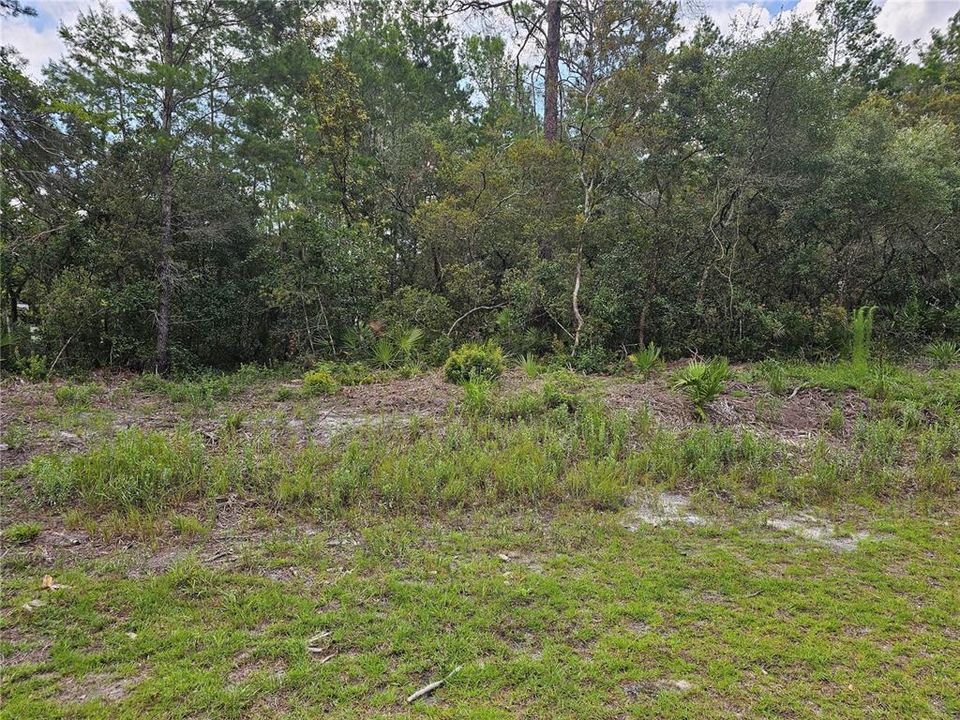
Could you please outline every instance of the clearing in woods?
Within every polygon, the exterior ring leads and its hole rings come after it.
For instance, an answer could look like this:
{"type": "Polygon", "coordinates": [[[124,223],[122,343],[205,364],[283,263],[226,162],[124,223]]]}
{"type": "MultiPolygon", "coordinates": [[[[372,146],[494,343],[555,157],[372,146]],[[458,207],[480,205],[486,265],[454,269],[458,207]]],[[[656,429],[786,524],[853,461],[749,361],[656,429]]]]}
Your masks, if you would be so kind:
{"type": "Polygon", "coordinates": [[[700,422],[663,372],[643,377],[585,377],[566,372],[509,372],[499,384],[450,385],[434,372],[347,386],[330,395],[307,395],[290,376],[246,370],[232,376],[181,382],[114,375],[83,384],[3,382],[3,458],[2,716],[10,718],[528,717],[557,718],[731,718],[735,717],[948,718],[960,715],[960,528],[958,511],[960,371],[901,367],[877,380],[844,365],[786,366],[774,388],[760,366],[740,366],[700,422]],[[440,680],[445,682],[408,703],[416,691],[440,680]]]}

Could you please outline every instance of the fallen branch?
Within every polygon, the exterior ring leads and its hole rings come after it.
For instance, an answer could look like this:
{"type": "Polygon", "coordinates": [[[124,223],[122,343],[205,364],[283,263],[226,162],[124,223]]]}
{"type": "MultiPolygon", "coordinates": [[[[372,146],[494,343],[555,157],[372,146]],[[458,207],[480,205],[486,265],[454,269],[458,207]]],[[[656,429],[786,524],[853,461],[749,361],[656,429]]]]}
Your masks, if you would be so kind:
{"type": "Polygon", "coordinates": [[[446,333],[449,338],[453,331],[460,322],[475,312],[482,310],[488,310],[497,309],[505,307],[508,303],[502,303],[495,305],[477,306],[463,314],[455,320],[446,333]]]}
{"type": "Polygon", "coordinates": [[[788,397],[788,400],[793,398],[797,395],[799,391],[808,387],[809,387],[809,383],[802,383],[798,385],[788,397]]]}
{"type": "Polygon", "coordinates": [[[457,666],[446,676],[442,679],[426,685],[407,697],[406,702],[410,704],[421,698],[430,694],[440,687],[454,675],[461,670],[461,666],[457,666]]]}

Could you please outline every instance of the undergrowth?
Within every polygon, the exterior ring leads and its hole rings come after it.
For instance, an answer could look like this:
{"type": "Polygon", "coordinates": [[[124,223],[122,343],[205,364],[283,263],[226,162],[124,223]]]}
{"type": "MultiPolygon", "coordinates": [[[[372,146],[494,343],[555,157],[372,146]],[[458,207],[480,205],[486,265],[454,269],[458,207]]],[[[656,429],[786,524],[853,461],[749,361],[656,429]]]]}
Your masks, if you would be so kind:
{"type": "MultiPolygon", "coordinates": [[[[659,427],[644,409],[631,415],[606,410],[592,394],[592,384],[580,375],[549,373],[534,385],[508,394],[492,383],[476,379],[465,383],[463,413],[432,421],[418,420],[402,425],[379,423],[346,432],[329,443],[292,447],[265,434],[250,435],[227,423],[216,446],[206,446],[201,435],[182,430],[170,435],[129,429],[87,451],[71,455],[37,455],[25,469],[40,504],[82,507],[92,512],[149,513],[172,507],[187,498],[210,498],[234,491],[262,503],[312,509],[331,516],[356,509],[377,509],[417,513],[449,508],[501,503],[539,504],[570,503],[601,509],[621,506],[639,485],[708,492],[746,505],[772,499],[800,504],[892,497],[915,493],[949,495],[960,489],[960,417],[946,404],[937,418],[903,400],[886,400],[875,417],[858,419],[844,447],[837,446],[835,422],[826,421],[822,437],[800,447],[753,433],[706,425],[680,432],[659,427]]],[[[177,521],[181,535],[200,531],[177,521]]],[[[150,527],[142,517],[136,524],[150,527]]]]}

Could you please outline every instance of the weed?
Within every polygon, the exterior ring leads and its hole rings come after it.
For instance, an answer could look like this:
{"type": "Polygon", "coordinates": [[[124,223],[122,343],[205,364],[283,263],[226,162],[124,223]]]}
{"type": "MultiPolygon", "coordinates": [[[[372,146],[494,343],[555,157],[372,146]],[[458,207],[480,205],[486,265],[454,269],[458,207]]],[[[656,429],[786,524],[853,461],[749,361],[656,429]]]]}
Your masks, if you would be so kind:
{"type": "Polygon", "coordinates": [[[278,402],[283,402],[291,399],[295,394],[292,388],[288,386],[284,385],[279,387],[276,391],[274,395],[274,399],[278,402]]]}
{"type": "Polygon", "coordinates": [[[787,375],[786,370],[781,363],[773,359],[766,359],[757,365],[756,370],[757,374],[765,381],[770,392],[775,395],[780,395],[785,393],[787,389],[787,375]]]}
{"type": "Polygon", "coordinates": [[[628,360],[635,371],[644,375],[652,372],[664,365],[661,356],[661,350],[651,341],[646,347],[628,356],[628,360]]]}
{"type": "Polygon", "coordinates": [[[96,384],[90,383],[76,385],[74,384],[67,384],[57,387],[54,392],[54,397],[57,404],[61,406],[76,407],[87,407],[94,395],[98,393],[100,389],[96,384]]]}
{"type": "Polygon", "coordinates": [[[243,410],[239,410],[228,415],[224,423],[224,429],[227,434],[235,434],[241,429],[247,413],[243,410]]]}
{"type": "Polygon", "coordinates": [[[521,366],[527,378],[534,379],[539,376],[541,370],[540,365],[536,357],[532,353],[528,353],[521,359],[521,366]]]}
{"type": "Polygon", "coordinates": [[[926,351],[927,356],[931,359],[935,367],[945,369],[953,365],[960,363],[960,344],[951,341],[943,340],[931,344],[927,346],[926,351]]]}
{"type": "Polygon", "coordinates": [[[121,432],[114,438],[86,452],[70,455],[55,454],[37,456],[28,464],[27,471],[34,481],[36,495],[42,504],[62,505],[77,501],[92,509],[122,508],[158,509],[198,492],[202,475],[204,449],[198,435],[181,431],[171,436],[156,432],[149,432],[133,429],[121,432]]]}
{"type": "Polygon", "coordinates": [[[832,409],[826,423],[827,430],[835,437],[841,437],[845,431],[846,425],[845,417],[842,408],[835,406],[832,409]]]}
{"type": "Polygon", "coordinates": [[[305,394],[312,396],[317,395],[325,395],[334,394],[339,391],[339,384],[330,372],[324,368],[319,368],[306,373],[303,378],[303,386],[305,394]]]}
{"type": "Polygon", "coordinates": [[[722,392],[729,370],[729,364],[725,358],[714,358],[706,362],[697,360],[691,362],[674,374],[672,388],[684,394],[690,399],[697,414],[702,420],[707,420],[705,406],[711,402],[722,392]]]}
{"type": "Polygon", "coordinates": [[[862,371],[866,369],[869,358],[873,332],[874,316],[877,309],[876,306],[864,306],[854,310],[851,321],[850,338],[850,355],[854,367],[862,371]]]}
{"type": "Polygon", "coordinates": [[[472,417],[479,417],[488,414],[491,408],[492,386],[490,382],[479,378],[468,380],[463,384],[464,394],[463,406],[465,414],[472,417]]]}
{"type": "Polygon", "coordinates": [[[3,539],[8,542],[14,544],[27,544],[33,542],[39,536],[42,531],[43,527],[40,523],[34,522],[25,522],[12,524],[3,530],[3,539]]]}
{"type": "Polygon", "coordinates": [[[198,538],[208,535],[208,529],[201,520],[194,516],[187,515],[175,514],[170,518],[171,526],[175,533],[181,536],[189,538],[198,538]]]}

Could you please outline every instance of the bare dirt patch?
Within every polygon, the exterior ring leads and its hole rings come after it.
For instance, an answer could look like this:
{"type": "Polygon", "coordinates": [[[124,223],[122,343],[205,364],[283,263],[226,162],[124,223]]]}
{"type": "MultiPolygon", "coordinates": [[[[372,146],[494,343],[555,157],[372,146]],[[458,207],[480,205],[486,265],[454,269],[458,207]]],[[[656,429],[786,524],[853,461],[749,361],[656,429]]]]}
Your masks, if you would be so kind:
{"type": "Polygon", "coordinates": [[[656,527],[671,524],[694,525],[706,525],[706,519],[694,513],[689,510],[690,501],[688,497],[675,493],[664,492],[656,495],[646,494],[635,494],[631,500],[631,507],[627,512],[624,527],[634,533],[644,525],[656,527]]]}
{"type": "Polygon", "coordinates": [[[146,678],[147,674],[145,669],[136,675],[127,677],[121,677],[107,673],[97,673],[89,674],[78,680],[69,676],[62,679],[60,683],[59,700],[64,703],[81,703],[90,701],[115,702],[121,700],[127,696],[131,690],[146,678]]]}
{"type": "MultiPolygon", "coordinates": [[[[802,388],[788,395],[775,395],[758,385],[741,382],[729,382],[723,395],[706,408],[710,420],[716,424],[739,429],[747,429],[790,442],[799,442],[819,435],[827,425],[834,410],[838,408],[843,417],[843,428],[837,432],[842,436],[848,434],[856,418],[869,413],[869,402],[851,392],[838,394],[815,388],[802,388]]],[[[664,377],[656,377],[641,381],[615,381],[607,385],[604,392],[604,399],[611,408],[632,411],[648,408],[657,422],[666,427],[677,430],[695,426],[697,421],[687,400],[672,390],[664,377]]]]}
{"type": "Polygon", "coordinates": [[[228,673],[227,680],[232,685],[241,685],[256,673],[267,673],[276,678],[281,678],[286,671],[286,662],[281,659],[253,659],[248,652],[244,651],[234,660],[234,668],[228,673]]]}
{"type": "Polygon", "coordinates": [[[785,517],[767,519],[767,526],[825,546],[839,552],[849,552],[857,549],[860,542],[871,537],[869,533],[861,531],[849,534],[841,534],[833,524],[825,520],[806,513],[798,513],[785,517]]]}

